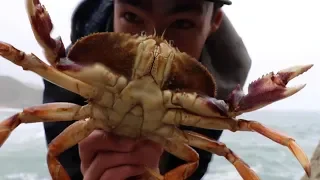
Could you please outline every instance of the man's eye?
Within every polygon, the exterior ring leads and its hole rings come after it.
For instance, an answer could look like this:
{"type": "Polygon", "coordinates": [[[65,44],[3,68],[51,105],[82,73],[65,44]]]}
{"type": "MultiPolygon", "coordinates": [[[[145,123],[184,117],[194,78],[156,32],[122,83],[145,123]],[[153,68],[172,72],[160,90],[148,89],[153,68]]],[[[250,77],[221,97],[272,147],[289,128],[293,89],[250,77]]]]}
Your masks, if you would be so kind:
{"type": "Polygon", "coordinates": [[[171,27],[179,29],[189,29],[194,27],[195,25],[194,23],[189,20],[178,20],[174,22],[171,26],[171,27]]]}
{"type": "Polygon", "coordinates": [[[139,18],[136,14],[129,12],[125,12],[123,16],[126,20],[127,21],[131,23],[142,23],[143,21],[143,20],[139,18]]]}

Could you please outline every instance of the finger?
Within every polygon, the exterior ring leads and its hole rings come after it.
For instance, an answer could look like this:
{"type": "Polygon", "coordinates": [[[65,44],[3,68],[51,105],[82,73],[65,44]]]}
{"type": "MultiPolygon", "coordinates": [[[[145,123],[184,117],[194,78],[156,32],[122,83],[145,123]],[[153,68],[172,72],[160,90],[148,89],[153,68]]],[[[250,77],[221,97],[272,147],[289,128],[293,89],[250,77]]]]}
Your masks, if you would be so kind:
{"type": "Polygon", "coordinates": [[[86,165],[87,164],[91,163],[94,158],[95,157],[97,152],[102,151],[106,152],[107,151],[129,152],[133,150],[136,144],[136,141],[132,139],[127,138],[114,135],[111,133],[107,133],[101,130],[96,130],[93,132],[86,138],[79,143],[79,153],[82,163],[83,161],[86,165]]]}
{"type": "Polygon", "coordinates": [[[98,153],[98,157],[94,157],[94,159],[99,159],[94,161],[96,162],[94,164],[91,160],[90,162],[86,162],[82,161],[81,164],[81,171],[83,174],[87,171],[90,166],[94,167],[99,164],[99,168],[107,169],[119,165],[119,163],[126,162],[123,164],[127,164],[130,163],[138,165],[138,164],[143,165],[145,165],[151,168],[155,168],[159,166],[158,165],[163,149],[160,145],[152,141],[148,140],[144,140],[142,141],[136,145],[136,149],[133,151],[129,153],[110,152],[102,152],[102,151],[98,153]],[[99,162],[102,161],[104,162],[99,162]]]}
{"type": "Polygon", "coordinates": [[[94,150],[98,151],[103,150],[116,151],[125,152],[129,152],[133,150],[135,146],[135,145],[138,141],[133,139],[121,136],[118,136],[112,133],[105,132],[102,130],[95,130],[85,139],[80,143],[82,147],[82,149],[86,151],[90,149],[90,150],[94,150]],[[103,142],[105,143],[100,143],[103,142]]]}
{"type": "Polygon", "coordinates": [[[144,166],[137,166],[131,165],[128,165],[124,166],[119,166],[111,169],[103,173],[102,178],[101,176],[100,180],[111,180],[109,179],[116,180],[122,180],[127,179],[131,177],[140,175],[144,173],[145,171],[145,170],[144,166]]]}
{"type": "Polygon", "coordinates": [[[144,165],[151,168],[157,168],[159,164],[160,158],[163,151],[163,149],[159,144],[149,140],[145,140],[137,144],[137,148],[132,152],[128,153],[110,152],[104,152],[106,153],[101,152],[94,160],[92,163],[90,161],[89,163],[81,162],[81,170],[84,175],[86,173],[84,172],[98,174],[101,173],[107,169],[117,166],[122,165],[132,164],[133,165],[144,165]]]}
{"type": "Polygon", "coordinates": [[[155,152],[158,151],[162,151],[163,148],[161,144],[158,143],[148,139],[142,139],[136,144],[135,148],[137,149],[138,147],[145,146],[149,147],[155,151],[155,152]]]}
{"type": "Polygon", "coordinates": [[[119,166],[134,165],[139,165],[143,166],[143,163],[140,158],[137,158],[136,153],[123,153],[110,152],[106,153],[99,153],[96,157],[91,164],[83,164],[83,170],[85,177],[89,177],[87,178],[91,180],[99,179],[102,176],[104,172],[119,166]]]}
{"type": "Polygon", "coordinates": [[[135,151],[136,157],[141,157],[139,158],[141,162],[151,168],[155,168],[158,167],[158,163],[163,152],[163,147],[159,144],[153,141],[149,140],[143,140],[136,145],[136,149],[135,151]]]}

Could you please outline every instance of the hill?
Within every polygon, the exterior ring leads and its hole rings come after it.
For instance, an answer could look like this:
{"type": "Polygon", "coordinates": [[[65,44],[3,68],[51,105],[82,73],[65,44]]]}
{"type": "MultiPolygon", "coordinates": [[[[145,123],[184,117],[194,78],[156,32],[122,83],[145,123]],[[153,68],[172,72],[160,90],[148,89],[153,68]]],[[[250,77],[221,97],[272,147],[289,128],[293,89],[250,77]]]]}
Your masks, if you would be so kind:
{"type": "Polygon", "coordinates": [[[11,108],[21,108],[29,106],[37,105],[42,103],[42,99],[43,89],[39,88],[35,88],[17,80],[9,76],[0,76],[0,107],[11,108]]]}

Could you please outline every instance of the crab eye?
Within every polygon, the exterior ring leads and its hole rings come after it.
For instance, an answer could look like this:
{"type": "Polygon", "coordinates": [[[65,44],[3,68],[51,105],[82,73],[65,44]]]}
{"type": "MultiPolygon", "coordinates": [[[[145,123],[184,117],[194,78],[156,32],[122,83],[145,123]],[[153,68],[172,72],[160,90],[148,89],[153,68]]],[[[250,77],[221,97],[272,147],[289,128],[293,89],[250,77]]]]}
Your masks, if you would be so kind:
{"type": "Polygon", "coordinates": [[[180,19],[182,20],[178,20],[174,22],[171,26],[172,27],[178,29],[190,29],[194,27],[195,27],[195,25],[192,21],[185,19],[180,19]]]}
{"type": "Polygon", "coordinates": [[[124,19],[129,22],[132,23],[139,24],[143,22],[143,20],[137,15],[131,12],[125,12],[123,15],[124,19]]]}

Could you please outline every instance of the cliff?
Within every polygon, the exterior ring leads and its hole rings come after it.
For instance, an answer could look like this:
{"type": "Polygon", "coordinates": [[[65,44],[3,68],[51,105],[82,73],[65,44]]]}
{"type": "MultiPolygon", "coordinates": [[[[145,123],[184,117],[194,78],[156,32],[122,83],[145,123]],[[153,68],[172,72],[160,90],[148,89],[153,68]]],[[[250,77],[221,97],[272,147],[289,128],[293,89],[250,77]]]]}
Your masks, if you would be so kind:
{"type": "Polygon", "coordinates": [[[30,86],[11,77],[7,76],[0,76],[0,107],[11,108],[21,108],[40,104],[42,103],[42,99],[43,89],[40,87],[38,88],[30,86]]]}

